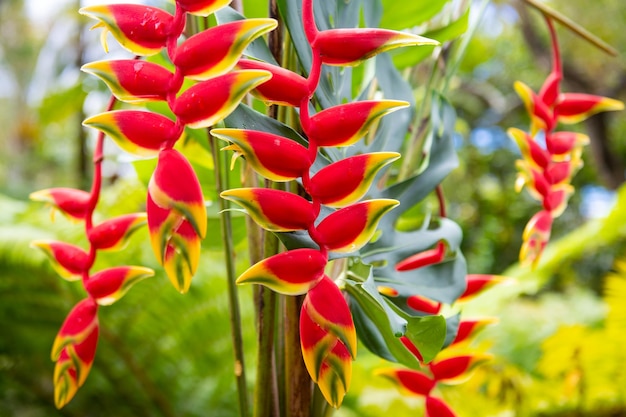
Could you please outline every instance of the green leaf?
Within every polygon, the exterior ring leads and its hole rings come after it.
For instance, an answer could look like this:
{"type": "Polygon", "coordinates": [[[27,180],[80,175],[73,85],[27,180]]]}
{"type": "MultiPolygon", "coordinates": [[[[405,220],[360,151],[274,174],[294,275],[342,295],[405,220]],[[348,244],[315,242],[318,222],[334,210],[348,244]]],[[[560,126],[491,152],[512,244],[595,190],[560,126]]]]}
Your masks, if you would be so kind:
{"type": "Polygon", "coordinates": [[[379,27],[398,30],[412,28],[425,22],[440,13],[449,0],[410,1],[382,0],[383,10],[384,10],[379,27]]]}
{"type": "Polygon", "coordinates": [[[442,315],[435,316],[415,317],[408,321],[406,336],[417,348],[421,354],[425,363],[427,363],[434,359],[436,355],[440,352],[446,339],[447,329],[446,321],[442,315]]]}

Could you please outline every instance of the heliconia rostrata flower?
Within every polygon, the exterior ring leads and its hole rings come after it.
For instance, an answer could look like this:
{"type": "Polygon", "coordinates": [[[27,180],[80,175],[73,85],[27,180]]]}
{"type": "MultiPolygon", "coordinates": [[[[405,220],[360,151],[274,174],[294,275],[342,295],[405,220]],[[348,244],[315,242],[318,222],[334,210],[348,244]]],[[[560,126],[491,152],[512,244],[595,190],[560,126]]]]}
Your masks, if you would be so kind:
{"type": "Polygon", "coordinates": [[[533,198],[542,203],[542,210],[535,214],[528,223],[523,233],[523,241],[519,256],[522,263],[536,266],[550,237],[553,220],[561,215],[566,208],[569,197],[575,190],[570,183],[572,177],[582,166],[582,147],[590,141],[585,134],[556,130],[559,124],[572,124],[577,123],[598,112],[621,110],[625,107],[622,102],[609,98],[579,93],[564,93],[559,89],[563,77],[556,34],[551,20],[546,17],[553,45],[553,70],[547,78],[538,94],[522,82],[516,82],[514,88],[522,100],[531,120],[529,133],[513,127],[508,130],[509,135],[514,139],[521,151],[522,159],[516,162],[519,173],[516,183],[517,192],[525,186],[533,198]],[[545,146],[540,145],[537,140],[541,131],[545,146]]]}
{"type": "Polygon", "coordinates": [[[314,22],[312,0],[303,1],[303,23],[314,58],[307,78],[273,65],[247,59],[240,60],[236,66],[242,70],[268,70],[273,78],[254,89],[251,93],[267,103],[298,107],[302,130],[308,141],[306,146],[286,137],[254,130],[216,128],[211,131],[212,135],[231,144],[222,149],[234,151],[233,159],[241,156],[260,175],[270,180],[280,182],[300,179],[308,199],[283,191],[253,188],[233,189],[222,192],[221,196],[241,206],[260,227],[273,232],[306,231],[318,248],[294,249],[272,256],[253,265],[238,278],[237,282],[262,284],[278,292],[289,295],[306,294],[300,317],[300,333],[303,355],[309,373],[328,402],[336,408],[340,405],[350,385],[351,363],[356,354],[356,332],[350,311],[338,287],[324,272],[330,253],[348,253],[357,251],[371,239],[382,216],[398,204],[397,200],[383,199],[359,201],[367,192],[377,172],[400,156],[396,153],[383,152],[353,156],[333,163],[316,172],[311,172],[319,147],[347,147],[361,139],[378,119],[391,112],[406,107],[409,103],[393,100],[371,100],[341,104],[309,115],[309,104],[318,84],[322,65],[354,65],[379,53],[395,47],[438,43],[432,40],[413,35],[382,29],[360,29],[319,31],[314,22]],[[337,209],[320,219],[322,205],[337,209]]]}
{"type": "Polygon", "coordinates": [[[64,242],[38,241],[32,243],[47,254],[59,275],[68,280],[81,280],[87,295],[69,314],[54,343],[52,358],[56,363],[54,379],[56,405],[60,408],[70,401],[86,378],[94,358],[99,330],[97,314],[98,306],[110,305],[123,296],[133,284],[155,273],[143,266],[118,266],[92,272],[98,251],[122,250],[132,233],[147,223],[153,250],[175,288],[183,293],[188,290],[200,260],[200,244],[207,232],[207,216],[204,198],[194,170],[184,155],[173,148],[188,128],[206,128],[219,122],[231,113],[247,93],[272,77],[269,71],[257,68],[235,68],[248,44],[277,26],[274,19],[250,19],[219,25],[181,41],[187,15],[207,16],[230,3],[225,0],[177,0],[175,15],[155,7],[132,4],[101,5],[85,7],[79,12],[99,21],[93,28],[102,28],[102,42],[106,52],[106,35],[110,32],[120,45],[136,55],[147,56],[166,51],[171,66],[133,59],[94,62],[83,66],[83,70],[102,79],[117,100],[135,105],[157,100],[166,103],[174,117],[140,109],[113,110],[114,100],[106,112],[88,118],[83,124],[100,131],[94,155],[94,178],[91,192],[67,188],[54,188],[33,193],[31,199],[48,203],[71,219],[84,223],[89,248],[85,249],[64,242]],[[94,224],[93,215],[99,198],[102,176],[103,143],[105,133],[124,150],[141,158],[159,158],[149,185],[145,212],[123,215],[94,224]],[[192,85],[183,90],[184,80],[190,80],[192,85]]]}

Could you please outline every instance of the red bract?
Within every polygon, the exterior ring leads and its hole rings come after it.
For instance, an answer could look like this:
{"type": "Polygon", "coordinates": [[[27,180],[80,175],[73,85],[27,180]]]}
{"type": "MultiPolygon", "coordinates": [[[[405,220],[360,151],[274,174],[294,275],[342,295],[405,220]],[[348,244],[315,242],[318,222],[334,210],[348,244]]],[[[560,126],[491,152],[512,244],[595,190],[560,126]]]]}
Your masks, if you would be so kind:
{"type": "Polygon", "coordinates": [[[289,181],[302,176],[310,167],[312,162],[307,148],[290,139],[269,133],[260,131],[233,129],[213,129],[210,133],[218,138],[234,143],[222,149],[235,151],[234,158],[244,156],[248,164],[258,173],[268,179],[279,182],[289,181]]]}
{"type": "Polygon", "coordinates": [[[187,90],[175,100],[172,110],[181,123],[193,128],[203,128],[212,126],[229,115],[237,106],[246,93],[270,78],[270,74],[265,71],[253,70],[241,70],[232,72],[198,83],[187,90]]]}
{"type": "Polygon", "coordinates": [[[117,250],[123,248],[131,234],[146,223],[147,215],[144,213],[135,213],[120,216],[103,222],[94,227],[87,232],[88,239],[93,247],[99,250],[117,250]]]}
{"type": "Polygon", "coordinates": [[[89,63],[82,66],[81,70],[94,75],[102,79],[109,88],[113,94],[118,100],[131,103],[158,100],[166,100],[168,92],[174,79],[174,74],[162,66],[148,62],[136,60],[116,60],[114,61],[102,61],[89,63]]]}
{"type": "Polygon", "coordinates": [[[98,272],[90,277],[85,286],[85,288],[91,297],[100,305],[108,305],[112,304],[126,294],[132,285],[141,280],[154,275],[154,271],[148,268],[136,266],[120,266],[106,269],[98,272]]]}
{"type": "Polygon", "coordinates": [[[604,97],[587,94],[577,93],[562,93],[559,97],[556,107],[556,111],[559,122],[571,124],[580,122],[592,115],[600,112],[609,111],[616,111],[624,109],[624,104],[620,101],[604,97]]]}
{"type": "Polygon", "coordinates": [[[351,362],[356,354],[356,333],[350,311],[340,290],[330,278],[325,275],[319,283],[308,292],[303,303],[300,315],[300,335],[302,352],[306,367],[313,380],[317,383],[324,396],[333,407],[338,407],[349,387],[351,376],[351,362]]]}
{"type": "Polygon", "coordinates": [[[466,278],[466,289],[458,299],[458,301],[466,301],[472,297],[477,295],[481,292],[484,291],[492,286],[502,282],[503,278],[495,275],[481,274],[468,274],[466,278]]]}
{"type": "Polygon", "coordinates": [[[91,195],[85,191],[69,188],[53,188],[38,191],[30,194],[30,198],[35,201],[40,201],[48,203],[69,217],[78,220],[84,220],[89,212],[91,195]]]}
{"type": "Polygon", "coordinates": [[[118,110],[99,114],[86,119],[83,124],[97,129],[105,133],[115,141],[123,150],[141,157],[154,157],[167,144],[172,144],[180,138],[183,132],[182,127],[166,117],[156,113],[137,110],[118,110]]]}
{"type": "Polygon", "coordinates": [[[176,0],[176,5],[184,10],[189,13],[200,16],[208,16],[218,10],[228,5],[232,0],[176,0]]]}
{"type": "Polygon", "coordinates": [[[74,281],[80,279],[89,267],[89,254],[79,247],[64,242],[52,241],[33,241],[30,246],[40,248],[51,259],[53,267],[61,277],[69,281],[74,281]]]}
{"type": "Polygon", "coordinates": [[[438,41],[412,34],[383,29],[371,28],[363,29],[332,29],[319,32],[313,42],[312,47],[318,49],[323,63],[330,65],[355,65],[378,54],[395,48],[414,45],[438,45],[438,41]]]}
{"type": "Polygon", "coordinates": [[[496,319],[490,318],[481,318],[483,319],[468,320],[464,320],[460,322],[455,338],[451,344],[458,344],[466,341],[472,336],[476,334],[486,326],[495,322],[496,322],[496,319]]]}
{"type": "Polygon", "coordinates": [[[385,377],[396,384],[407,394],[423,396],[428,396],[435,386],[436,382],[435,380],[421,371],[393,369],[389,368],[376,371],[377,374],[385,377]]]}
{"type": "Polygon", "coordinates": [[[238,284],[249,283],[262,284],[282,294],[291,295],[303,294],[316,285],[322,278],[327,261],[327,257],[317,250],[313,249],[295,249],[272,256],[261,261],[251,267],[236,279],[238,284]]]}
{"type": "Polygon", "coordinates": [[[323,110],[311,117],[311,126],[307,133],[315,142],[317,146],[326,147],[342,147],[352,145],[365,135],[372,125],[375,122],[385,115],[397,110],[408,106],[408,102],[389,100],[382,101],[363,101],[344,104],[336,106],[323,110]]]}
{"type": "Polygon", "coordinates": [[[415,310],[432,315],[437,314],[440,312],[442,305],[441,303],[427,298],[419,295],[413,295],[407,298],[407,305],[415,310]]]}
{"type": "Polygon", "coordinates": [[[418,359],[421,364],[423,361],[423,357],[421,353],[415,345],[409,338],[405,336],[400,336],[400,340],[405,347],[418,359]]]}
{"type": "Polygon", "coordinates": [[[51,353],[51,357],[53,361],[57,361],[65,348],[72,345],[80,344],[97,328],[98,324],[97,314],[98,306],[93,299],[88,298],[79,302],[70,312],[61,327],[55,339],[51,353]]]}
{"type": "Polygon", "coordinates": [[[237,68],[244,69],[266,70],[272,74],[272,78],[264,83],[252,90],[252,94],[267,104],[274,104],[297,107],[301,105],[303,99],[307,97],[309,93],[307,79],[287,69],[257,60],[241,59],[237,64],[237,68]]]}
{"type": "Polygon", "coordinates": [[[426,417],[458,417],[447,404],[442,400],[436,397],[428,396],[425,403],[426,407],[426,417]]]}
{"type": "Polygon", "coordinates": [[[468,372],[476,366],[490,358],[490,355],[480,354],[472,354],[470,355],[461,355],[434,361],[429,364],[429,368],[433,376],[436,381],[444,381],[447,383],[455,382],[462,378],[468,378],[468,372]]]}
{"type": "Polygon", "coordinates": [[[274,232],[285,232],[299,230],[307,230],[314,222],[317,214],[309,201],[295,194],[279,190],[260,188],[241,188],[228,190],[221,193],[221,197],[235,202],[245,208],[247,213],[254,219],[256,223],[265,229],[274,232]]]}
{"type": "Polygon", "coordinates": [[[435,248],[424,251],[411,256],[397,263],[395,266],[396,271],[408,271],[441,262],[444,258],[445,254],[445,243],[442,242],[438,242],[435,248]]]}
{"type": "Polygon", "coordinates": [[[311,196],[322,204],[333,207],[342,207],[356,202],[366,194],[376,175],[384,166],[399,158],[400,154],[393,152],[381,152],[353,156],[340,160],[325,167],[312,177],[308,190],[311,196]]]}
{"type": "Polygon", "coordinates": [[[272,30],[278,25],[274,19],[246,19],[219,25],[194,35],[182,43],[177,49],[174,59],[174,64],[185,77],[197,80],[205,80],[226,73],[234,67],[246,46],[256,38],[272,30]]]}
{"type": "Polygon", "coordinates": [[[79,13],[101,21],[92,28],[103,27],[102,38],[103,48],[107,51],[106,37],[107,31],[111,32],[120,45],[136,55],[152,55],[158,53],[166,44],[167,39],[173,29],[173,16],[161,9],[149,6],[130,4],[114,4],[110,5],[91,6],[80,9],[79,13]]]}

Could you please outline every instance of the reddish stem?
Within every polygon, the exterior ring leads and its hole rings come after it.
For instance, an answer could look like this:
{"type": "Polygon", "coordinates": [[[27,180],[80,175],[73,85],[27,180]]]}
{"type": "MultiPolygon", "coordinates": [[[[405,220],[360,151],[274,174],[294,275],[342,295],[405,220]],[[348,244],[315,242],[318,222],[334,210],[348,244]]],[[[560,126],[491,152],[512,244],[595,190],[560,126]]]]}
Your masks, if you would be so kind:
{"type": "Polygon", "coordinates": [[[562,75],[562,67],[558,42],[556,31],[552,20],[549,16],[544,14],[545,19],[550,33],[552,47],[553,53],[553,70],[557,73],[562,75]]]}

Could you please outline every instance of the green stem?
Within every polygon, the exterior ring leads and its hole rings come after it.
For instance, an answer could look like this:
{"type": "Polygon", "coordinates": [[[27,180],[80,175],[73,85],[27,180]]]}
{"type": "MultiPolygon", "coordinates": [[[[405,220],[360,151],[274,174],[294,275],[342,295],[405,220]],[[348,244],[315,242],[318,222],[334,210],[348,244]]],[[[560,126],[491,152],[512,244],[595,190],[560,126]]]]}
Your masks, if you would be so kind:
{"type": "Polygon", "coordinates": [[[285,393],[286,417],[309,417],[311,408],[311,404],[313,389],[311,380],[303,360],[300,345],[299,320],[300,310],[305,296],[286,296],[284,302],[283,326],[284,330],[284,359],[285,383],[284,387],[285,393]]]}
{"type": "Polygon", "coordinates": [[[546,16],[551,18],[594,46],[612,56],[618,56],[618,51],[608,44],[572,20],[566,16],[546,5],[536,0],[522,0],[532,7],[538,10],[546,16]]]}
{"type": "MultiPolygon", "coordinates": [[[[276,293],[268,288],[259,286],[257,290],[257,309],[258,341],[256,386],[254,400],[254,417],[268,417],[276,415],[279,411],[277,395],[276,376],[274,356],[275,321],[277,300],[276,293]]],[[[265,233],[265,245],[264,250],[266,257],[278,252],[278,240],[274,234],[265,233]]]]}
{"type": "MultiPolygon", "coordinates": [[[[221,229],[224,246],[228,288],[231,328],[234,355],[235,359],[234,370],[237,386],[240,412],[240,416],[245,417],[249,416],[248,397],[245,373],[245,365],[243,347],[241,316],[238,294],[235,281],[236,275],[234,260],[235,256],[234,245],[232,238],[232,220],[228,203],[225,199],[218,198],[220,210],[221,229]]],[[[209,133],[212,155],[214,163],[216,187],[218,194],[229,187],[228,182],[228,175],[226,171],[228,165],[222,161],[222,156],[219,151],[216,143],[216,139],[209,133]]]]}

